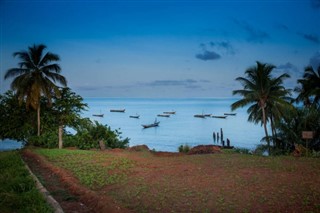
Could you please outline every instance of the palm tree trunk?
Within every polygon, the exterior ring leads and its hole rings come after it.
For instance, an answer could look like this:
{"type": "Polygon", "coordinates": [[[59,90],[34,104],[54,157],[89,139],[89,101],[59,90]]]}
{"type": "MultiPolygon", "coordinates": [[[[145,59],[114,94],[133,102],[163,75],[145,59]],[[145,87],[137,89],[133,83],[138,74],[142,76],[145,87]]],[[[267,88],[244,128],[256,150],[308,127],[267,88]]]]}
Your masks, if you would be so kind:
{"type": "Polygon", "coordinates": [[[270,143],[267,129],[266,120],[266,116],[265,109],[266,108],[262,107],[263,124],[265,132],[266,138],[268,149],[269,155],[270,153],[270,143]]]}
{"type": "Polygon", "coordinates": [[[37,136],[40,136],[40,105],[39,103],[37,110],[37,136]]]}
{"type": "Polygon", "coordinates": [[[58,132],[59,144],[58,142],[59,149],[62,149],[63,147],[63,138],[62,140],[63,132],[63,125],[59,125],[59,134],[58,132]]]}

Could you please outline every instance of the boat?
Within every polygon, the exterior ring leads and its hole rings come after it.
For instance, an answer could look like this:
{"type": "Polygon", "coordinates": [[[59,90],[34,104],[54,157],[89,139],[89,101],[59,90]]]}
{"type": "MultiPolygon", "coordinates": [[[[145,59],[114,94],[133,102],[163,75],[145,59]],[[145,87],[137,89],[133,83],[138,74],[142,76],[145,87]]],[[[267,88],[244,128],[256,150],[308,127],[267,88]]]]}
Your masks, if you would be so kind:
{"type": "Polygon", "coordinates": [[[212,114],[202,114],[206,117],[211,117],[212,114]]]}
{"type": "Polygon", "coordinates": [[[163,114],[175,114],[177,112],[175,111],[167,111],[163,112],[163,114]]]}
{"type": "Polygon", "coordinates": [[[161,117],[170,117],[170,114],[159,114],[156,116],[161,117]]]}
{"type": "Polygon", "coordinates": [[[221,116],[216,116],[212,115],[211,117],[213,118],[217,118],[224,119],[228,116],[227,115],[221,116]]]}
{"type": "Polygon", "coordinates": [[[228,116],[234,116],[238,113],[224,113],[224,115],[228,115],[226,116],[230,115],[228,116]]]}
{"type": "Polygon", "coordinates": [[[204,118],[207,117],[203,114],[197,114],[195,115],[193,116],[195,117],[200,118],[204,118]]]}
{"type": "Polygon", "coordinates": [[[128,117],[133,118],[139,119],[140,115],[132,115],[128,117]]]}
{"type": "Polygon", "coordinates": [[[125,111],[125,109],[111,109],[110,112],[120,112],[124,113],[125,111]]]}
{"type": "Polygon", "coordinates": [[[104,114],[93,114],[93,116],[98,117],[104,117],[104,114]]]}
{"type": "Polygon", "coordinates": [[[143,128],[147,128],[160,126],[159,125],[160,121],[157,121],[157,119],[155,119],[154,123],[150,124],[142,125],[143,128]]]}

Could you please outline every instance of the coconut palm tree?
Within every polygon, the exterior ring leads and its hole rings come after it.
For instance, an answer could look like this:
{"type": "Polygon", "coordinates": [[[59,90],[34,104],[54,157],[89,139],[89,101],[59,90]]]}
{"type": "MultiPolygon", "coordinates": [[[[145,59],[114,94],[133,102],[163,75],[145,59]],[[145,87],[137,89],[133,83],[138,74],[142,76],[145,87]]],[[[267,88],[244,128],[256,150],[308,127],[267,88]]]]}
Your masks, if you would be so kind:
{"type": "Polygon", "coordinates": [[[299,101],[297,102],[303,101],[305,106],[316,105],[320,105],[320,64],[317,69],[317,73],[312,66],[309,66],[305,68],[304,74],[302,79],[298,79],[297,83],[302,85],[301,86],[295,88],[295,91],[299,93],[299,94],[296,100],[299,101]]]}
{"type": "MultiPolygon", "coordinates": [[[[244,88],[240,90],[234,90],[232,95],[239,95],[244,97],[231,105],[232,110],[249,105],[251,105],[247,111],[249,115],[248,121],[252,122],[257,123],[261,122],[264,128],[267,144],[270,152],[270,142],[267,125],[267,121],[273,121],[279,119],[281,115],[285,112],[286,108],[290,105],[288,95],[290,94],[290,90],[285,89],[282,85],[284,79],[290,77],[288,74],[283,74],[276,78],[273,78],[271,74],[272,70],[276,67],[274,65],[257,62],[256,61],[257,65],[249,68],[245,71],[246,77],[239,77],[235,79],[242,84],[244,88]]],[[[272,132],[275,128],[272,126],[272,132]]]]}
{"type": "Polygon", "coordinates": [[[61,84],[62,86],[66,86],[67,82],[64,76],[60,75],[61,69],[58,63],[53,63],[60,60],[59,56],[50,52],[45,53],[46,46],[42,44],[38,45],[29,46],[27,51],[14,52],[13,57],[18,57],[20,60],[18,68],[12,68],[8,70],[5,74],[4,78],[7,79],[13,77],[15,77],[11,83],[11,87],[16,93],[20,101],[25,100],[27,109],[31,106],[33,109],[37,110],[37,131],[38,137],[40,134],[40,97],[43,96],[47,97],[49,106],[51,103],[51,99],[53,94],[59,94],[58,88],[55,84],[56,82],[61,84]]]}

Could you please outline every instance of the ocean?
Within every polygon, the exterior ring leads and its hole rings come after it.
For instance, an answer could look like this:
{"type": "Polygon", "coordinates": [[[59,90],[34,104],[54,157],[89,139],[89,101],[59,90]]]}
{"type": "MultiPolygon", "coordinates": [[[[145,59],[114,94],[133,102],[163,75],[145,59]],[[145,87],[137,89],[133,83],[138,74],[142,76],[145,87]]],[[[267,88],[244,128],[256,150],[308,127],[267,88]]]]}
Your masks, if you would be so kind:
{"type": "MultiPolygon", "coordinates": [[[[130,146],[140,145],[145,144],[151,149],[158,151],[164,151],[177,152],[179,146],[186,144],[190,146],[214,144],[221,145],[220,141],[215,141],[213,137],[213,132],[218,133],[222,127],[224,140],[230,139],[230,145],[235,147],[242,148],[253,149],[259,144],[261,139],[264,135],[263,129],[260,125],[256,125],[247,121],[248,116],[245,108],[240,109],[235,111],[236,116],[229,116],[225,119],[214,118],[208,117],[204,119],[194,117],[195,114],[210,114],[219,116],[231,112],[230,105],[238,99],[232,98],[200,98],[178,99],[162,99],[140,98],[85,98],[84,101],[89,106],[88,110],[83,112],[82,116],[109,126],[114,130],[119,128],[123,138],[127,137],[130,138],[130,146]],[[156,120],[161,122],[158,127],[144,129],[141,124],[148,124],[152,123],[156,120]],[[166,111],[175,111],[176,113],[168,118],[164,117],[157,117],[158,114],[162,114],[166,111]],[[110,112],[111,109],[125,109],[125,113],[114,112],[110,112]],[[137,114],[140,115],[140,119],[131,118],[128,116],[137,114]],[[104,117],[96,117],[92,114],[104,114],[104,117]]],[[[0,150],[16,149],[21,147],[21,143],[6,140],[0,143],[0,150]]]]}
{"type": "Polygon", "coordinates": [[[256,125],[247,121],[248,116],[245,108],[240,109],[235,111],[236,116],[229,116],[225,119],[206,117],[208,118],[195,118],[194,114],[210,114],[220,116],[231,112],[230,105],[238,99],[232,98],[206,98],[172,99],[131,98],[85,98],[84,102],[88,104],[89,110],[84,112],[83,116],[107,125],[113,129],[120,129],[122,136],[130,138],[130,146],[145,144],[151,149],[158,151],[167,151],[174,152],[178,151],[178,146],[186,144],[190,146],[213,144],[221,145],[220,142],[214,140],[213,133],[218,133],[222,127],[224,140],[229,139],[231,146],[242,148],[253,149],[259,144],[261,139],[264,135],[263,129],[260,124],[256,125]],[[153,123],[156,119],[161,122],[158,127],[144,129],[141,125],[153,123]],[[157,115],[167,111],[175,111],[176,114],[165,117],[158,117],[157,115]],[[125,113],[115,112],[110,112],[111,109],[125,109],[125,113]],[[128,116],[137,114],[140,115],[140,119],[131,118],[128,116]],[[104,114],[104,117],[96,117],[92,114],[104,114]]]}

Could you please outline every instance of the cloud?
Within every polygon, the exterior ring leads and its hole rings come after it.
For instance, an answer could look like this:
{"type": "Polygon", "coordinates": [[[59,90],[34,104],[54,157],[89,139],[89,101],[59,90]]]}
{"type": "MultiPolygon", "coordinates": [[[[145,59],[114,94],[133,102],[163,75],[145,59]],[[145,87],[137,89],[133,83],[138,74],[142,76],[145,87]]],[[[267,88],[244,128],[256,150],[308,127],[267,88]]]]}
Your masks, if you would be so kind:
{"type": "Polygon", "coordinates": [[[216,60],[222,58],[220,57],[222,56],[217,53],[213,51],[204,50],[203,53],[197,54],[194,56],[198,59],[206,61],[209,60],[216,60]]]}
{"type": "Polygon", "coordinates": [[[295,77],[300,76],[301,72],[302,73],[296,66],[289,62],[286,63],[278,66],[277,66],[275,70],[277,71],[275,72],[278,72],[282,74],[282,73],[286,73],[290,75],[291,77],[295,77]]]}
{"type": "Polygon", "coordinates": [[[91,91],[105,89],[111,89],[115,87],[109,86],[96,86],[86,85],[82,85],[80,86],[75,86],[76,89],[86,91],[91,91]]]}
{"type": "Polygon", "coordinates": [[[320,43],[320,39],[318,35],[312,34],[296,33],[306,40],[313,42],[317,44],[318,44],[320,43]]]}
{"type": "Polygon", "coordinates": [[[186,86],[191,85],[195,83],[197,83],[197,81],[192,79],[188,79],[184,80],[156,80],[149,83],[144,84],[144,85],[149,86],[186,86]]]}
{"type": "Polygon", "coordinates": [[[315,69],[317,69],[320,65],[320,51],[316,52],[310,59],[309,64],[310,65],[315,69]]]}
{"type": "Polygon", "coordinates": [[[311,4],[311,7],[315,9],[320,9],[320,0],[310,0],[311,4]]]}
{"type": "Polygon", "coordinates": [[[254,27],[250,25],[246,22],[245,21],[241,22],[237,20],[235,20],[235,23],[239,25],[242,29],[244,29],[248,36],[247,39],[247,41],[255,43],[263,43],[266,39],[270,38],[269,34],[268,33],[254,27]]]}
{"type": "Polygon", "coordinates": [[[230,43],[231,42],[225,41],[221,41],[223,42],[211,42],[209,43],[211,47],[216,48],[220,50],[226,52],[224,53],[229,54],[234,55],[235,53],[235,51],[233,47],[230,43]]]}
{"type": "Polygon", "coordinates": [[[151,82],[145,83],[139,83],[138,86],[157,87],[183,87],[189,89],[200,89],[202,88],[201,83],[207,83],[211,81],[203,80],[199,80],[199,81],[192,79],[186,79],[184,80],[156,80],[151,82]]]}

